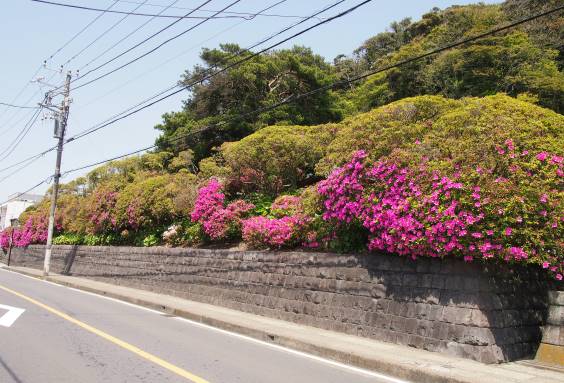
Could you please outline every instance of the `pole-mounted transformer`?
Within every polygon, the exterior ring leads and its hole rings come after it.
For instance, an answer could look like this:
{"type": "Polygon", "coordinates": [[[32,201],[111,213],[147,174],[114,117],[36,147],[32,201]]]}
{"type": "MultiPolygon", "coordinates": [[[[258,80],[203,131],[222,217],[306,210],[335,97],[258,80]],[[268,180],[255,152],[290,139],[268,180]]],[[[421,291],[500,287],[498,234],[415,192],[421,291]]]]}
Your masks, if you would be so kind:
{"type": "Polygon", "coordinates": [[[54,117],[54,128],[53,137],[57,139],[61,138],[62,136],[62,132],[60,120],[60,114],[56,113],[54,117]]]}

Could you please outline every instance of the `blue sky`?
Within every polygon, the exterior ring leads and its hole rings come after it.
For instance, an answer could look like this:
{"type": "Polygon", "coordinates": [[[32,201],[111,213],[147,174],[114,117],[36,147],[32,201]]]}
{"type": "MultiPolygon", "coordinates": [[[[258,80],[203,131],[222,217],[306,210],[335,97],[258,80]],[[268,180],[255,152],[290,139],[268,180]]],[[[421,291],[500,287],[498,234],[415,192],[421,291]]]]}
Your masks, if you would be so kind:
{"type": "MultiPolygon", "coordinates": [[[[200,62],[198,56],[202,47],[215,47],[221,42],[233,42],[246,47],[296,21],[290,18],[258,17],[252,20],[232,19],[211,20],[132,65],[101,80],[72,92],[72,100],[68,134],[72,135],[94,125],[175,83],[183,71],[200,62]]],[[[104,14],[72,42],[57,52],[67,41],[96,17],[100,13],[37,3],[28,0],[4,2],[0,15],[0,29],[3,60],[0,61],[0,102],[23,104],[28,101],[33,105],[39,102],[47,89],[29,81],[42,62],[56,52],[55,56],[48,61],[48,69],[42,69],[39,75],[58,85],[62,82],[64,76],[53,71],[78,53],[99,35],[124,16],[117,14],[104,14]]],[[[349,54],[366,39],[386,29],[391,22],[406,17],[418,18],[433,7],[444,8],[454,4],[467,4],[473,1],[439,0],[411,0],[389,1],[376,0],[349,15],[313,30],[285,45],[301,44],[310,47],[329,61],[339,54],[349,54]]],[[[162,113],[179,109],[187,93],[181,93],[120,122],[65,146],[62,171],[152,145],[157,134],[153,127],[160,122],[162,113]]],[[[53,173],[55,153],[51,152],[18,173],[0,182],[0,203],[12,194],[25,190],[53,173]]],[[[17,149],[8,157],[0,161],[0,169],[55,145],[56,141],[52,136],[52,121],[46,120],[34,125],[17,149]]],[[[141,16],[129,16],[101,39],[69,62],[65,69],[77,70],[83,66],[148,19],[141,16]]],[[[31,111],[6,108],[0,105],[0,152],[4,151],[15,138],[29,118],[31,111]]],[[[173,21],[167,18],[153,21],[99,59],[83,69],[82,72],[120,53],[173,21]]],[[[102,73],[130,60],[198,22],[193,20],[183,20],[148,43],[141,46],[98,72],[102,73]]],[[[306,16],[336,1],[333,0],[288,0],[268,12],[272,13],[306,16]]],[[[239,12],[255,12],[278,1],[243,0],[229,10],[239,12]]],[[[199,6],[204,0],[179,0],[166,14],[184,15],[187,8],[199,6]]],[[[174,0],[148,0],[135,12],[156,13],[174,0]]],[[[60,0],[63,2],[99,8],[108,8],[115,0],[60,0]]],[[[114,10],[131,11],[144,0],[120,0],[113,6],[114,10]]],[[[361,0],[349,0],[325,14],[330,16],[356,4],[361,0]]],[[[214,0],[205,7],[210,10],[219,10],[233,1],[214,0]]],[[[33,192],[43,194],[49,185],[43,185],[33,192]]],[[[82,174],[76,173],[62,180],[66,182],[82,174]]],[[[0,172],[0,180],[11,172],[0,172]]],[[[491,4],[499,1],[484,1],[491,4]]]]}

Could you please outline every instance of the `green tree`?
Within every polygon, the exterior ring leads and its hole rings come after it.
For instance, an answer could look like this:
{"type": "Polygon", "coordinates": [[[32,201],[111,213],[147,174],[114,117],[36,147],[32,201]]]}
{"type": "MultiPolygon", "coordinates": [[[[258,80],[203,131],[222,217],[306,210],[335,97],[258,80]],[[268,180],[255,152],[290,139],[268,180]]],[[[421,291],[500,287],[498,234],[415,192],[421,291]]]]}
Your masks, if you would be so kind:
{"type": "MultiPolygon", "coordinates": [[[[208,156],[212,147],[217,146],[226,141],[235,141],[265,126],[278,124],[291,125],[310,125],[340,120],[343,114],[336,93],[332,91],[321,92],[272,110],[268,108],[294,96],[323,86],[333,82],[336,78],[333,68],[320,56],[315,54],[308,48],[296,46],[292,48],[275,51],[258,56],[208,79],[202,81],[192,88],[191,96],[185,101],[183,111],[164,115],[162,124],[155,127],[163,133],[157,142],[160,148],[177,152],[189,148],[193,150],[196,161],[208,156]],[[196,134],[195,132],[210,125],[214,127],[196,134]],[[261,109],[261,113],[251,114],[247,113],[261,109]],[[225,120],[229,121],[218,126],[214,124],[225,120]],[[247,115],[241,119],[236,117],[243,114],[247,115]]],[[[237,44],[223,44],[217,49],[204,49],[201,55],[203,63],[186,72],[183,76],[182,83],[186,85],[192,84],[195,79],[203,79],[207,74],[224,68],[235,61],[251,54],[242,50],[237,44]]]]}

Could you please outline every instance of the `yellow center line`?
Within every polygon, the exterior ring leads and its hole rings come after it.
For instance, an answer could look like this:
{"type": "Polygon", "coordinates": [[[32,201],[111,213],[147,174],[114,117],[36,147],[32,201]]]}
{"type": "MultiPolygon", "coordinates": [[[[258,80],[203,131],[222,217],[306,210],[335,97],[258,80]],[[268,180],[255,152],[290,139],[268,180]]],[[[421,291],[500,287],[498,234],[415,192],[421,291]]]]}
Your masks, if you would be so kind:
{"type": "Polygon", "coordinates": [[[10,293],[50,312],[84,329],[109,341],[145,359],[170,371],[195,383],[209,383],[209,382],[185,370],[139,348],[117,338],[107,333],[74,318],[62,312],[25,295],[0,285],[0,289],[10,293]]]}

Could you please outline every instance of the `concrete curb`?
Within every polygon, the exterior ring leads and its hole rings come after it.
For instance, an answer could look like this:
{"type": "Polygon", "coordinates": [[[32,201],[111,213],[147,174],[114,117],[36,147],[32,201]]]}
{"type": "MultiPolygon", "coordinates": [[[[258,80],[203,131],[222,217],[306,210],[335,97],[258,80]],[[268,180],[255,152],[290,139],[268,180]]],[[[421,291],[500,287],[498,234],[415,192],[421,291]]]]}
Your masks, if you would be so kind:
{"type": "Polygon", "coordinates": [[[501,365],[488,365],[473,361],[387,343],[380,342],[268,318],[155,293],[81,278],[53,274],[47,278],[43,277],[41,271],[16,267],[3,267],[7,270],[62,285],[102,295],[145,307],[264,341],[391,376],[400,379],[424,383],[454,383],[525,382],[529,383],[554,382],[564,382],[564,373],[557,371],[545,370],[517,363],[509,363],[501,365]],[[318,341],[309,335],[319,333],[318,341]]]}

